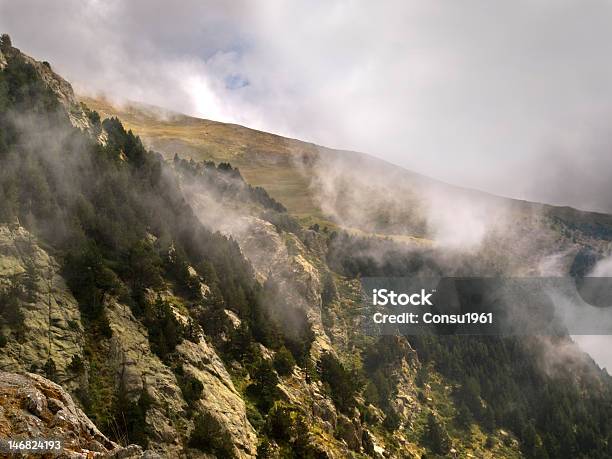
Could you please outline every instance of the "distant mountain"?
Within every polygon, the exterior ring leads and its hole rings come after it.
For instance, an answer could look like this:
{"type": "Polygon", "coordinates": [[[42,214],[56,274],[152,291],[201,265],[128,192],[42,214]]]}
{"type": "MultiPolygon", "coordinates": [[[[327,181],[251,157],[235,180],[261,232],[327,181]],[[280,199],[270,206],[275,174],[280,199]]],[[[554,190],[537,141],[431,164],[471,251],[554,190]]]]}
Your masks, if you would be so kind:
{"type": "Polygon", "coordinates": [[[610,216],[503,199],[442,184],[359,154],[340,152],[244,128],[140,107],[117,110],[102,101],[76,100],[69,84],[53,72],[52,65],[34,61],[1,36],[0,47],[0,369],[0,421],[3,437],[26,436],[24,424],[40,426],[40,434],[59,436],[70,446],[68,452],[83,456],[94,450],[113,457],[321,458],[366,457],[608,458],[612,455],[612,381],[568,336],[551,337],[435,336],[368,336],[359,277],[376,276],[456,275],[518,276],[587,272],[610,252],[610,216]]]}
{"type": "MultiPolygon", "coordinates": [[[[331,198],[321,194],[321,182],[347,180],[359,187],[365,185],[367,200],[374,200],[379,208],[394,207],[394,211],[413,213],[408,219],[414,220],[414,202],[408,202],[398,207],[390,195],[405,192],[418,195],[434,194],[451,202],[456,198],[510,208],[523,214],[540,213],[560,222],[570,228],[578,228],[608,239],[612,238],[612,215],[497,197],[490,194],[449,185],[407,170],[366,154],[332,149],[299,140],[287,138],[238,125],[191,117],[162,108],[135,102],[113,103],[106,99],[80,96],[81,101],[105,117],[115,116],[142,138],[146,146],[160,153],[169,160],[176,154],[186,159],[228,162],[238,168],[249,183],[265,188],[271,195],[286,205],[291,214],[308,222],[323,222],[366,231],[377,229],[384,233],[408,236],[423,235],[416,228],[379,224],[375,227],[371,223],[379,217],[373,211],[368,221],[355,221],[342,214],[342,208],[354,205],[350,199],[355,196],[343,196],[335,190],[332,195],[336,205],[320,201],[331,198]]],[[[359,207],[364,208],[364,199],[360,199],[359,207]]]]}

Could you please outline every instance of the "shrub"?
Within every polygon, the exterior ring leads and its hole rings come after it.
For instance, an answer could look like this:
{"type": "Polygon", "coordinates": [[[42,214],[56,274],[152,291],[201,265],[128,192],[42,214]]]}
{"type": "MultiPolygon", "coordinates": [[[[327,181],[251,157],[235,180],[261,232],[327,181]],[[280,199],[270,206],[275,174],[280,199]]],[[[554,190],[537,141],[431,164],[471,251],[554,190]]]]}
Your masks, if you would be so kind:
{"type": "Polygon", "coordinates": [[[198,379],[193,376],[188,374],[178,375],[178,383],[184,398],[189,408],[197,400],[201,399],[204,386],[198,379]]]}
{"type": "Polygon", "coordinates": [[[21,309],[20,303],[18,299],[20,292],[19,285],[15,282],[11,281],[11,284],[8,290],[0,293],[0,324],[5,324],[12,330],[17,331],[22,329],[25,317],[21,309]]]}
{"type": "Polygon", "coordinates": [[[160,297],[154,304],[146,304],[144,313],[143,322],[147,328],[152,351],[165,361],[170,353],[174,352],[176,346],[182,342],[184,333],[183,327],[174,314],[170,305],[160,297]]]}
{"type": "Polygon", "coordinates": [[[116,418],[123,421],[125,424],[124,428],[127,439],[126,443],[134,443],[138,444],[144,448],[148,448],[148,440],[146,418],[147,413],[153,402],[146,389],[143,387],[138,399],[126,403],[120,395],[119,400],[119,407],[120,412],[116,414],[116,418]]]}
{"type": "Polygon", "coordinates": [[[250,403],[246,402],[246,414],[249,421],[258,433],[262,430],[265,425],[265,421],[258,409],[250,403]]]}
{"type": "Polygon", "coordinates": [[[293,356],[286,347],[282,346],[279,350],[274,357],[273,365],[277,372],[282,376],[290,375],[295,365],[295,361],[293,356]]]}
{"type": "Polygon", "coordinates": [[[325,307],[329,306],[338,296],[337,289],[333,277],[330,272],[326,272],[323,278],[321,294],[322,301],[322,305],[325,307]]]}
{"type": "Polygon", "coordinates": [[[399,415],[392,409],[387,410],[385,418],[383,422],[383,426],[388,430],[392,432],[398,429],[400,425],[401,421],[399,415]]]}
{"type": "Polygon", "coordinates": [[[458,407],[457,412],[456,420],[458,426],[465,429],[469,429],[470,425],[474,422],[473,416],[471,412],[465,403],[461,402],[458,407]]]}
{"type": "Polygon", "coordinates": [[[274,449],[272,445],[268,439],[264,437],[258,446],[257,451],[257,458],[267,459],[273,457],[273,453],[274,449]]]}
{"type": "Polygon", "coordinates": [[[78,355],[74,355],[71,360],[68,366],[68,370],[76,374],[80,374],[83,370],[84,368],[84,364],[82,358],[78,355]]]}
{"type": "Polygon", "coordinates": [[[436,418],[433,413],[429,412],[428,419],[424,435],[424,440],[433,453],[443,455],[448,454],[451,446],[450,438],[445,428],[436,418]]]}
{"type": "Polygon", "coordinates": [[[194,422],[194,429],[189,437],[188,445],[201,451],[211,453],[224,458],[234,458],[235,456],[229,434],[221,425],[218,419],[209,413],[204,413],[197,416],[194,422]]]}
{"type": "Polygon", "coordinates": [[[11,37],[7,34],[2,34],[0,37],[0,50],[5,51],[12,47],[11,37]]]}
{"type": "Polygon", "coordinates": [[[278,378],[271,364],[268,360],[262,358],[257,361],[250,372],[253,383],[247,387],[247,394],[254,398],[257,406],[261,412],[267,412],[278,397],[278,378]]]}
{"type": "Polygon", "coordinates": [[[269,436],[281,442],[287,442],[292,439],[295,420],[297,416],[298,410],[294,407],[280,402],[274,404],[267,416],[266,430],[269,436]]]}
{"type": "Polygon", "coordinates": [[[43,368],[44,373],[46,378],[52,380],[52,381],[56,381],[57,377],[57,370],[56,365],[53,359],[49,358],[45,364],[43,368]]]}
{"type": "Polygon", "coordinates": [[[322,380],[330,387],[331,397],[338,409],[344,412],[349,412],[355,405],[355,396],[361,385],[361,379],[356,371],[350,371],[344,368],[340,361],[330,353],[326,353],[321,357],[320,364],[320,368],[322,380]]]}
{"type": "Polygon", "coordinates": [[[311,458],[320,457],[314,446],[309,438],[309,431],[306,418],[303,412],[298,407],[280,402],[276,402],[268,414],[265,431],[268,436],[274,439],[281,444],[287,445],[293,455],[287,457],[311,458]]]}

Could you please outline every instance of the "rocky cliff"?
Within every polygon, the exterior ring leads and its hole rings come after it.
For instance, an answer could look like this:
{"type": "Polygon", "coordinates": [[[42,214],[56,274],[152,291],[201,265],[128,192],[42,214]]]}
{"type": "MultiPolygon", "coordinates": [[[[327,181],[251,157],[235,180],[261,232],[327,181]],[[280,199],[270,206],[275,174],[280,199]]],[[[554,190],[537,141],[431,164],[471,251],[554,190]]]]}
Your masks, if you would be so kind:
{"type": "MultiPolygon", "coordinates": [[[[2,371],[0,375],[0,434],[2,438],[1,452],[5,454],[11,452],[6,443],[7,439],[16,440],[45,439],[61,441],[61,448],[51,451],[52,457],[71,459],[84,458],[120,458],[125,459],[148,458],[152,459],[161,457],[150,453],[144,453],[140,447],[135,445],[123,447],[112,441],[102,434],[62,387],[38,375],[30,373],[15,374],[2,371]]],[[[31,453],[23,450],[20,457],[28,457],[31,453]]],[[[12,451],[18,458],[20,451],[12,451]]]]}

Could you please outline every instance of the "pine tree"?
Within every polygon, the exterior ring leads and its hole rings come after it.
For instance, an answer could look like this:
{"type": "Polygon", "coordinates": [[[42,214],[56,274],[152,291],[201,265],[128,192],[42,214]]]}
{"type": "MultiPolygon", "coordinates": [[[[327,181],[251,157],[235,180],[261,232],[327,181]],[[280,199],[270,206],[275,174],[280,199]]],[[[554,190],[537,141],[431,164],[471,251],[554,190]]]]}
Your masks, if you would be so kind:
{"type": "Polygon", "coordinates": [[[23,285],[25,288],[26,294],[28,301],[33,302],[36,297],[36,293],[38,288],[37,285],[39,279],[39,275],[36,268],[35,264],[31,258],[27,258],[25,261],[25,271],[23,277],[23,285]]]}
{"type": "Polygon", "coordinates": [[[435,454],[446,454],[450,451],[451,443],[450,438],[445,428],[436,418],[434,414],[429,412],[424,441],[435,454]]]}
{"type": "Polygon", "coordinates": [[[11,37],[7,34],[2,34],[0,37],[0,50],[2,51],[6,51],[12,47],[11,37]]]}

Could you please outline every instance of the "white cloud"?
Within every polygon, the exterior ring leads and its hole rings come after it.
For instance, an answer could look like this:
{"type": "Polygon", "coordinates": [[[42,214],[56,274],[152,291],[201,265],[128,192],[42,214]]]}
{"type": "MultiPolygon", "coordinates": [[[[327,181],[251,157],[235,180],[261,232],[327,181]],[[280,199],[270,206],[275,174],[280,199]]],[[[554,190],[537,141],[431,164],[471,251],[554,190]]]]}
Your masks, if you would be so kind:
{"type": "Polygon", "coordinates": [[[608,58],[612,33],[612,4],[607,2],[525,1],[493,4],[489,2],[388,1],[375,4],[349,1],[235,2],[211,1],[63,1],[49,2],[0,0],[0,29],[12,33],[14,43],[39,58],[48,60],[61,72],[84,87],[201,116],[231,121],[327,145],[364,151],[425,174],[455,183],[522,198],[612,211],[608,182],[612,163],[607,125],[612,112],[612,61],[608,58]],[[227,85],[232,76],[247,84],[227,85]]]}

